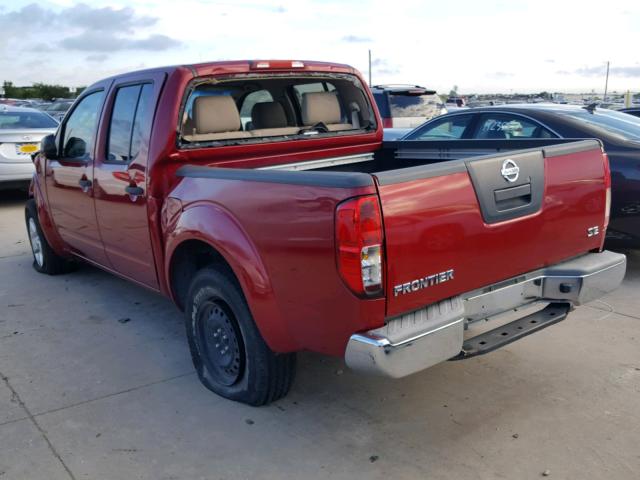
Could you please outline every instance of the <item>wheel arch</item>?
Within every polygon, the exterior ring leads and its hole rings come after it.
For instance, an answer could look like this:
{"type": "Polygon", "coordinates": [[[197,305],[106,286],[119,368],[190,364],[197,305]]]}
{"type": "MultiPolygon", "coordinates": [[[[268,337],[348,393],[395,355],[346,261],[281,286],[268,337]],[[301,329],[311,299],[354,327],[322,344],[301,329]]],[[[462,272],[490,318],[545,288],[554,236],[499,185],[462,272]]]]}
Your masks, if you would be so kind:
{"type": "Polygon", "coordinates": [[[172,230],[166,237],[165,275],[171,297],[181,310],[184,310],[187,293],[194,274],[201,269],[210,266],[226,270],[236,282],[243,294],[254,320],[264,339],[273,351],[283,353],[297,351],[298,349],[287,328],[284,319],[279,310],[267,269],[257,249],[251,239],[231,213],[215,204],[199,203],[183,211],[172,230]]]}
{"type": "Polygon", "coordinates": [[[184,310],[186,297],[191,280],[196,272],[206,267],[211,267],[225,270],[231,274],[233,278],[237,280],[235,273],[230,265],[226,260],[211,244],[199,239],[188,239],[181,242],[174,250],[169,263],[168,278],[168,284],[175,303],[182,310],[184,310]]]}

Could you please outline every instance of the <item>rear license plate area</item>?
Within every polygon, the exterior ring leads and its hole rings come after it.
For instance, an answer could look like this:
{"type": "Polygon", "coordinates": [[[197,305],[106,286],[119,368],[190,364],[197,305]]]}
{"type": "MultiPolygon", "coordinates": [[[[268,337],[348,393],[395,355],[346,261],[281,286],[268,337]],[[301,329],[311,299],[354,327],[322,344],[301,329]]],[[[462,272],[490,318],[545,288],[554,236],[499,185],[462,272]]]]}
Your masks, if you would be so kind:
{"type": "Polygon", "coordinates": [[[39,150],[39,146],[37,144],[31,143],[19,143],[15,144],[15,150],[17,155],[30,155],[35,152],[39,150]]]}

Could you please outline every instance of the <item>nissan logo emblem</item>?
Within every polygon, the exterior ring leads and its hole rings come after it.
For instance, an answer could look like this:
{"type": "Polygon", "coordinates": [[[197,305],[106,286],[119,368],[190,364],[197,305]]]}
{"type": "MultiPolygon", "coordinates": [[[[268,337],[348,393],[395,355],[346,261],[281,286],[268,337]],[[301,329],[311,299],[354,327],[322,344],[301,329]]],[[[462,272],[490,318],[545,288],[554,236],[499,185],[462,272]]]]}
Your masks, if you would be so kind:
{"type": "Polygon", "coordinates": [[[514,182],[518,180],[520,170],[517,164],[511,159],[506,159],[502,165],[501,174],[506,181],[510,182],[514,182]]]}

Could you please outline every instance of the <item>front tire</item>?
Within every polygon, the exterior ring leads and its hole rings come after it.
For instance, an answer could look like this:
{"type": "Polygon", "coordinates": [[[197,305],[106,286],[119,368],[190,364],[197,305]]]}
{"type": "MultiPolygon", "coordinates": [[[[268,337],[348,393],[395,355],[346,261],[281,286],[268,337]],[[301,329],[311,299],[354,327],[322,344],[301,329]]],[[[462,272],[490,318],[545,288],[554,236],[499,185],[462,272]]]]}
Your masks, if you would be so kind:
{"type": "Polygon", "coordinates": [[[33,268],[40,273],[55,275],[69,272],[75,268],[75,264],[56,254],[47,241],[42,231],[38,217],[36,204],[34,199],[29,199],[25,208],[25,218],[28,235],[33,256],[33,268]]]}
{"type": "Polygon", "coordinates": [[[195,275],[188,292],[185,312],[187,334],[193,362],[202,383],[210,390],[226,398],[255,406],[265,405],[285,396],[289,391],[295,375],[296,358],[294,353],[278,354],[272,351],[262,337],[253,319],[240,287],[232,274],[225,269],[204,268],[195,275]]]}

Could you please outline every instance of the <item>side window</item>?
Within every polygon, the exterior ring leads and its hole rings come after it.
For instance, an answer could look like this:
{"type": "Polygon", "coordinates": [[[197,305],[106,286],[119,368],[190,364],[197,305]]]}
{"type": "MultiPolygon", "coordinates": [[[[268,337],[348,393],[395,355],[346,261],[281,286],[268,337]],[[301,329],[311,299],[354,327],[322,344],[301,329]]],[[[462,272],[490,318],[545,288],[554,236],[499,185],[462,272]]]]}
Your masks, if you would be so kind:
{"type": "Polygon", "coordinates": [[[416,135],[410,137],[411,140],[456,139],[462,138],[472,119],[472,115],[454,115],[456,116],[446,117],[432,122],[423,130],[418,131],[416,135]]]}
{"type": "Polygon", "coordinates": [[[240,110],[240,114],[242,125],[244,130],[248,130],[247,125],[252,120],[251,115],[253,107],[258,103],[268,102],[272,102],[273,98],[271,94],[268,90],[261,90],[250,93],[246,96],[243,102],[240,110]]]}
{"type": "Polygon", "coordinates": [[[98,120],[104,96],[104,91],[99,91],[88,95],[84,97],[73,111],[64,126],[63,143],[63,157],[69,159],[75,159],[90,160],[96,134],[98,120]]]}
{"type": "Polygon", "coordinates": [[[117,90],[110,123],[107,147],[107,159],[110,161],[129,162],[130,158],[130,148],[132,127],[136,108],[141,87],[140,85],[122,87],[117,90]]]}
{"type": "Polygon", "coordinates": [[[144,141],[148,142],[153,116],[153,84],[144,84],[141,91],[136,112],[134,119],[133,130],[131,140],[131,144],[130,157],[131,161],[136,159],[142,147],[144,141]]]}
{"type": "Polygon", "coordinates": [[[475,136],[478,139],[506,139],[521,138],[525,139],[536,138],[550,138],[554,136],[551,132],[538,123],[516,115],[504,114],[485,114],[481,116],[475,136]]]}
{"type": "Polygon", "coordinates": [[[144,136],[147,131],[150,122],[151,98],[152,88],[151,84],[122,87],[117,90],[109,128],[109,133],[107,147],[107,161],[128,163],[135,159],[139,152],[144,136]]]}

